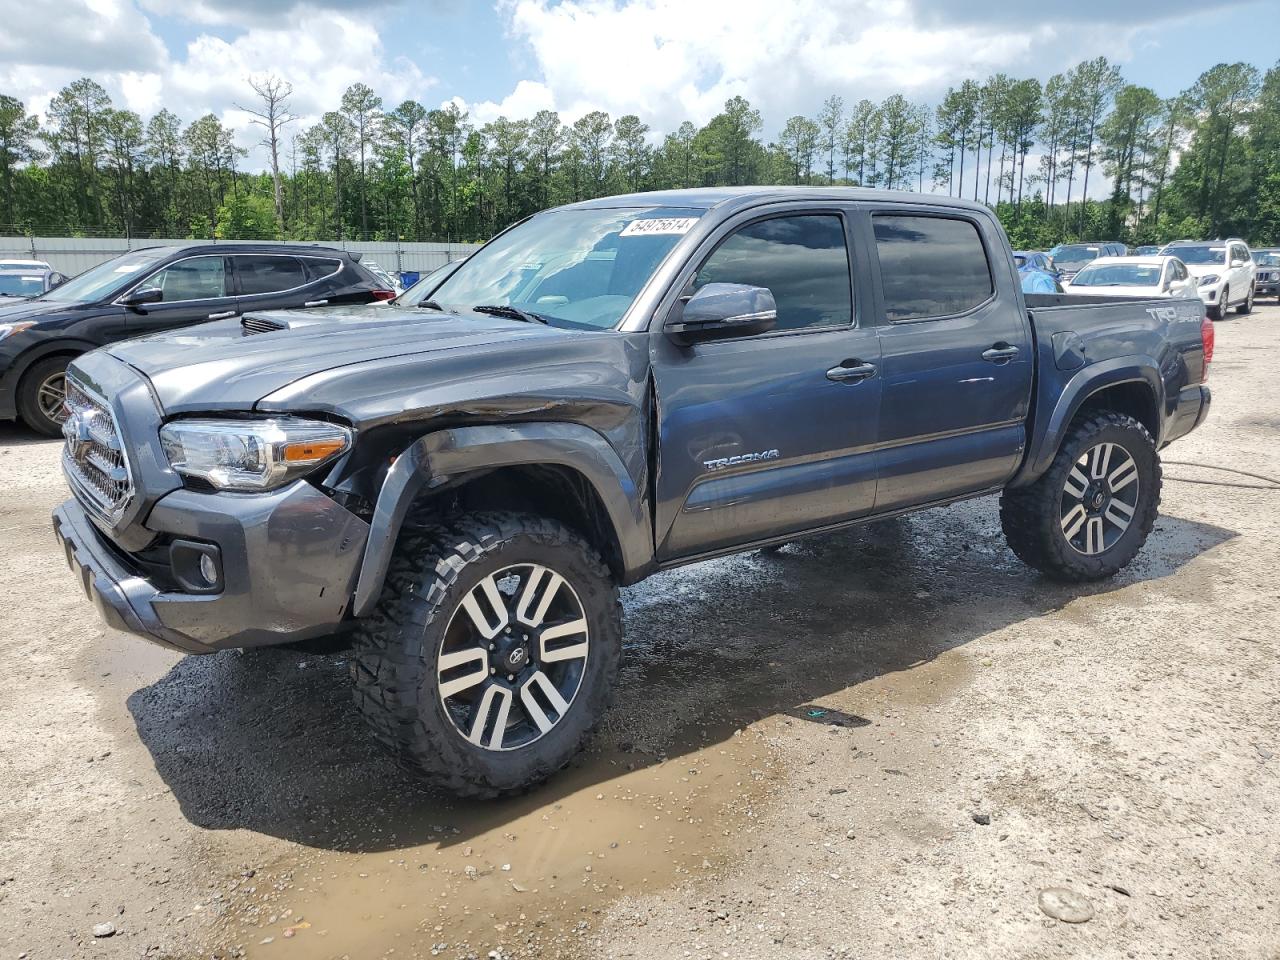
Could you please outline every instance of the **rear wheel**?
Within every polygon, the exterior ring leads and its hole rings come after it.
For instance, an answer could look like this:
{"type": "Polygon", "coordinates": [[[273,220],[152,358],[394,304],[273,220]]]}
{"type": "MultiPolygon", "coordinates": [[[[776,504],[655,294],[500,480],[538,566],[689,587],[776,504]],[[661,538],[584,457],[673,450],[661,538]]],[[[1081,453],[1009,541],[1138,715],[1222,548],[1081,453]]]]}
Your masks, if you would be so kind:
{"type": "Polygon", "coordinates": [[[1000,502],[1001,521],[1008,544],[1021,560],[1055,578],[1070,581],[1099,580],[1113,575],[1129,563],[1145,543],[1157,517],[1162,477],[1158,455],[1149,432],[1132,417],[1109,410],[1085,415],[1072,426],[1047,472],[1031,485],[1005,491],[1000,502]]]}
{"type": "Polygon", "coordinates": [[[524,514],[508,513],[476,516],[402,535],[377,612],[358,628],[353,669],[356,703],[373,731],[404,765],[461,795],[490,796],[520,791],[545,779],[570,761],[598,722],[608,704],[620,661],[621,620],[617,586],[596,551],[575,533],[556,521],[524,514]]]}
{"type": "Polygon", "coordinates": [[[18,415],[31,429],[50,437],[60,436],[62,424],[68,416],[64,406],[66,391],[66,371],[71,358],[66,356],[55,356],[38,361],[27,370],[20,382],[17,394],[18,415]]]}
{"type": "Polygon", "coordinates": [[[1238,311],[1241,315],[1246,315],[1251,313],[1253,309],[1254,293],[1252,285],[1249,290],[1248,295],[1244,303],[1239,306],[1238,311]]]}

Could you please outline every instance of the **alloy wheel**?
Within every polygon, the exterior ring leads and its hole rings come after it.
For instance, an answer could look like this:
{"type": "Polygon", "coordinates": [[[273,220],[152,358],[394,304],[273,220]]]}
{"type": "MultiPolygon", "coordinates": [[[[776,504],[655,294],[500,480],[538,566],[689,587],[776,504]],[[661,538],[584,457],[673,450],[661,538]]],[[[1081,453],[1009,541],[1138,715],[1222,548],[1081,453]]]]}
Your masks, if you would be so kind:
{"type": "Polygon", "coordinates": [[[37,390],[37,401],[41,414],[56,423],[63,423],[69,414],[65,406],[66,390],[65,374],[60,371],[49,376],[40,384],[37,390]]]}
{"type": "Polygon", "coordinates": [[[518,564],[487,575],[463,597],[451,618],[438,654],[436,671],[439,695],[450,720],[461,737],[484,749],[498,751],[519,749],[545,736],[566,716],[582,683],[590,647],[589,627],[581,601],[571,584],[552,568],[537,564],[518,564]]]}
{"type": "Polygon", "coordinates": [[[1109,550],[1127,531],[1135,515],[1139,494],[1139,474],[1137,464],[1132,455],[1120,444],[1105,441],[1088,449],[1070,470],[1064,484],[1061,501],[1061,529],[1068,544],[1079,553],[1092,556],[1109,550]]]}

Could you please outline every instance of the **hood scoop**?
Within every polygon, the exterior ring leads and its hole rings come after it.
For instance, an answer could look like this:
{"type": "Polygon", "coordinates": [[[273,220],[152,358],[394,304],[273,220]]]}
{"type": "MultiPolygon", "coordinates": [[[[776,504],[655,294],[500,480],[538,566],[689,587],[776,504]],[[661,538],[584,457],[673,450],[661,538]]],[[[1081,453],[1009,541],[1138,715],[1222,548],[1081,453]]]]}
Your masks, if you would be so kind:
{"type": "Polygon", "coordinates": [[[290,323],[282,318],[273,317],[245,315],[241,321],[241,326],[246,336],[257,334],[289,329],[290,323]]]}

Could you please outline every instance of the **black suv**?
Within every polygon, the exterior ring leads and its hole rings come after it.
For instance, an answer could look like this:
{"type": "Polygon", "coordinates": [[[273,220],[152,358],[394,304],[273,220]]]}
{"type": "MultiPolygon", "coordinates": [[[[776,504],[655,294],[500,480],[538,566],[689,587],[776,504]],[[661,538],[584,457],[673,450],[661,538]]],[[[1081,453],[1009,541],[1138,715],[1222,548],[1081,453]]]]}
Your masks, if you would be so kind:
{"type": "Polygon", "coordinates": [[[0,306],[0,419],[19,418],[37,432],[58,436],[64,416],[64,371],[72,358],[105,344],[198,323],[232,317],[249,310],[360,303],[391,299],[395,293],[357,263],[358,255],[322,246],[244,243],[141,248],[96,266],[36,299],[0,306]]]}

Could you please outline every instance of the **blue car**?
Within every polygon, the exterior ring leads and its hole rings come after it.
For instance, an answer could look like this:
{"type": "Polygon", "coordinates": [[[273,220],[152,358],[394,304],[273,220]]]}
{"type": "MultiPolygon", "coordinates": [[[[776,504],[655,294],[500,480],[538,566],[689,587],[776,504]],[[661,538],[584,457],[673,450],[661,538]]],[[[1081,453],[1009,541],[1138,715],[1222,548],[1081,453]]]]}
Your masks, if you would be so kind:
{"type": "Polygon", "coordinates": [[[1063,291],[1051,258],[1044,253],[1028,251],[1014,251],[1014,258],[1021,280],[1022,292],[1027,293],[1062,293],[1063,291]]]}

